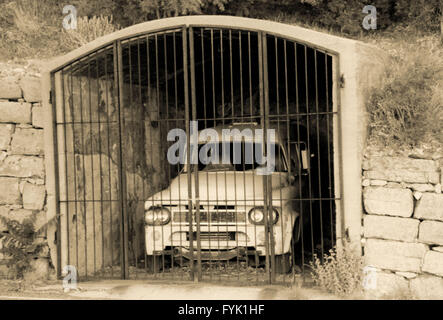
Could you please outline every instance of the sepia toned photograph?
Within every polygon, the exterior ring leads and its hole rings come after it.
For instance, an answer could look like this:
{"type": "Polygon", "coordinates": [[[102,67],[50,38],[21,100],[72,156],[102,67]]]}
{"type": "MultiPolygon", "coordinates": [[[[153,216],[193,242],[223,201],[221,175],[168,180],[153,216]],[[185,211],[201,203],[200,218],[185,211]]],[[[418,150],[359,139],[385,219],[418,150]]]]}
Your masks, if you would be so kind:
{"type": "Polygon", "coordinates": [[[0,0],[0,300],[144,300],[164,302],[148,304],[152,310],[166,309],[165,316],[178,319],[239,317],[269,318],[283,301],[330,300],[443,300],[443,0],[65,0],[0,0]]]}

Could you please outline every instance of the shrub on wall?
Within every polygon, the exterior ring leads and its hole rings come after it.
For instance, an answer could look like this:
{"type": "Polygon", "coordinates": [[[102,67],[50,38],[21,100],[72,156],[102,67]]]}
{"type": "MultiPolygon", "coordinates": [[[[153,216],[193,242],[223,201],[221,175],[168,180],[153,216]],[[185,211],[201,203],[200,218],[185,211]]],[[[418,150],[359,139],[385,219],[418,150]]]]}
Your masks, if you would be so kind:
{"type": "Polygon", "coordinates": [[[386,75],[382,86],[374,89],[367,104],[369,119],[370,140],[379,144],[387,145],[417,146],[419,142],[430,142],[437,141],[443,144],[443,53],[437,37],[420,38],[413,42],[403,40],[379,42],[391,55],[393,61],[386,68],[386,75]]]}
{"type": "Polygon", "coordinates": [[[6,264],[9,269],[12,278],[16,279],[18,278],[22,278],[25,272],[29,271],[31,267],[31,261],[46,244],[35,242],[36,234],[33,221],[30,218],[21,222],[0,216],[0,222],[6,226],[7,232],[0,234],[0,239],[2,242],[2,248],[0,249],[0,253],[4,255],[7,260],[6,264]]]}

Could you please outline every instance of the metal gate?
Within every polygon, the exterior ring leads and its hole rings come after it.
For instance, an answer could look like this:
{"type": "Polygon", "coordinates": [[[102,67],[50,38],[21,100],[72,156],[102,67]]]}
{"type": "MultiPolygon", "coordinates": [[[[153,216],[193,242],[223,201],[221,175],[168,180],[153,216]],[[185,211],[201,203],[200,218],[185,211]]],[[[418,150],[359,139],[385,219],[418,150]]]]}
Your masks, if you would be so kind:
{"type": "Polygon", "coordinates": [[[56,124],[58,210],[60,214],[58,232],[59,266],[75,265],[80,279],[116,277],[234,281],[249,283],[290,282],[305,271],[316,254],[320,257],[335,245],[336,187],[338,179],[335,175],[337,106],[333,98],[335,94],[335,56],[327,51],[275,35],[257,31],[197,26],[184,26],[118,40],[52,73],[52,95],[56,124]]]}

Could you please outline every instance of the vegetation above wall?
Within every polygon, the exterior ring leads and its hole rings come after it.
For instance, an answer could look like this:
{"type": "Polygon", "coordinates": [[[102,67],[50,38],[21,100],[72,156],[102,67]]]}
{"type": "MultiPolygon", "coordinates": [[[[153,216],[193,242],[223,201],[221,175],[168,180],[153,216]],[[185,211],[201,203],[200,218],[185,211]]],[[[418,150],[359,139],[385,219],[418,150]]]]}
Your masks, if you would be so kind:
{"type": "Polygon", "coordinates": [[[441,32],[441,5],[439,0],[374,0],[370,2],[363,0],[247,0],[243,1],[227,0],[98,0],[73,0],[69,2],[77,8],[78,26],[77,30],[66,30],[62,27],[64,3],[57,0],[5,0],[0,3],[0,60],[39,58],[47,58],[65,53],[98,37],[139,22],[166,17],[191,14],[227,14],[268,19],[307,27],[372,43],[388,51],[393,61],[387,68],[383,86],[374,90],[368,103],[370,142],[379,145],[397,145],[414,147],[422,142],[441,143],[443,139],[443,72],[443,51],[439,37],[441,32]],[[362,21],[365,15],[361,10],[367,3],[377,7],[377,30],[366,31],[362,27],[362,21]]]}

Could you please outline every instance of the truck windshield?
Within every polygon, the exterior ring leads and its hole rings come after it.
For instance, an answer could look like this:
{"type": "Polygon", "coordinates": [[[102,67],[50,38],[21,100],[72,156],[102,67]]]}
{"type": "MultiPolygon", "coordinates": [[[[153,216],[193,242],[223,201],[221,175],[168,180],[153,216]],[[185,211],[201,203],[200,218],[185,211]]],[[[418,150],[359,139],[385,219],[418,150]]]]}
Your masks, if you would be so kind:
{"type": "MultiPolygon", "coordinates": [[[[210,172],[215,171],[243,171],[254,170],[262,166],[266,166],[266,161],[264,164],[262,156],[263,152],[261,143],[246,142],[227,142],[215,143],[199,144],[198,149],[198,162],[198,170],[210,172]]],[[[276,144],[269,144],[269,147],[274,149],[275,160],[274,161],[276,172],[287,172],[287,167],[285,161],[285,155],[280,145],[276,144]]]]}

